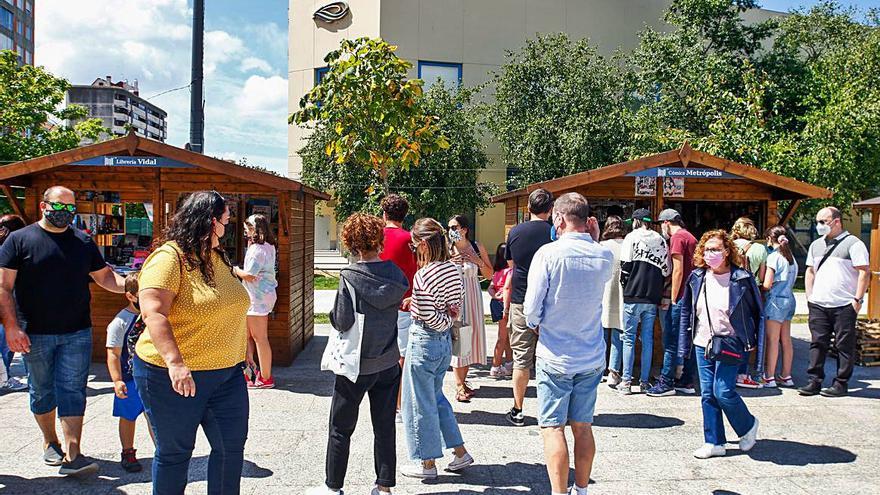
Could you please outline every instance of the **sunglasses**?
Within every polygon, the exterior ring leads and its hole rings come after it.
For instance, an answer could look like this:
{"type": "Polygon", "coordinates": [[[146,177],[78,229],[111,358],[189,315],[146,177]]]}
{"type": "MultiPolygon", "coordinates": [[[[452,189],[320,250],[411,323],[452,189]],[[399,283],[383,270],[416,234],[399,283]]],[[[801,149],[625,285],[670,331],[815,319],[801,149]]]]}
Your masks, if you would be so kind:
{"type": "Polygon", "coordinates": [[[448,229],[454,231],[458,231],[460,228],[460,226],[456,225],[452,225],[448,226],[448,229]]]}
{"type": "Polygon", "coordinates": [[[417,244],[410,242],[408,245],[413,254],[417,252],[417,244]]]}
{"type": "Polygon", "coordinates": [[[65,210],[71,213],[75,213],[77,208],[75,204],[69,204],[57,202],[47,202],[47,203],[53,211],[63,211],[65,210]]]}
{"type": "Polygon", "coordinates": [[[819,225],[824,225],[832,223],[834,221],[833,219],[828,221],[822,220],[817,220],[817,222],[815,222],[819,225]]]}

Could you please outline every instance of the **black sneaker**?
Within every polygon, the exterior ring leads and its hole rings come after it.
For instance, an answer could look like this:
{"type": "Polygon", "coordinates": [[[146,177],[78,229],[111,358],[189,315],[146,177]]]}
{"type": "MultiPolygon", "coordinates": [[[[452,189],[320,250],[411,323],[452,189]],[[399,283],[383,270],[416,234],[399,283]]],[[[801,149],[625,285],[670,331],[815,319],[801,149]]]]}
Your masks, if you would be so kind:
{"type": "Polygon", "coordinates": [[[136,457],[136,449],[132,448],[130,449],[124,449],[121,454],[121,459],[120,464],[124,470],[130,473],[138,472],[142,471],[143,467],[142,466],[136,457]]]}
{"type": "Polygon", "coordinates": [[[692,395],[696,394],[696,387],[694,383],[688,383],[684,382],[679,379],[675,380],[673,387],[676,391],[683,394],[692,395]]]}
{"type": "Polygon", "coordinates": [[[82,455],[78,455],[73,461],[66,461],[62,463],[58,474],[69,476],[71,475],[75,476],[96,473],[98,470],[98,464],[82,455]]]}
{"type": "Polygon", "coordinates": [[[507,413],[506,418],[512,425],[520,427],[525,425],[524,421],[524,417],[522,411],[515,408],[511,408],[511,410],[507,413]]]}
{"type": "Polygon", "coordinates": [[[813,396],[818,394],[822,391],[821,382],[814,380],[810,380],[808,384],[798,389],[799,394],[803,396],[813,396]]]}
{"type": "Polygon", "coordinates": [[[827,397],[841,397],[846,396],[848,391],[846,385],[841,384],[835,381],[830,387],[825,388],[821,390],[820,395],[827,397]]]}
{"type": "Polygon", "coordinates": [[[43,459],[45,464],[51,466],[60,466],[64,459],[64,454],[59,443],[50,443],[48,447],[45,450],[43,459]]]}

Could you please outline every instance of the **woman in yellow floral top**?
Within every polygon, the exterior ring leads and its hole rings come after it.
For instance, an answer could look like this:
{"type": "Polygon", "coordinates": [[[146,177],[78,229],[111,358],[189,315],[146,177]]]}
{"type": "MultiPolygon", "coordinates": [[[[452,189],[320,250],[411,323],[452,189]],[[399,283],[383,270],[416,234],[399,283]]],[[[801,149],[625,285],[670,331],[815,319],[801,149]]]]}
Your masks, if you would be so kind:
{"type": "Polygon", "coordinates": [[[201,424],[212,448],[208,468],[208,492],[213,493],[238,493],[248,424],[248,396],[242,369],[247,347],[246,315],[250,302],[246,290],[232,272],[232,267],[220,245],[229,221],[229,211],[224,199],[218,192],[195,192],[182,203],[166,229],[166,242],[146,259],[139,278],[139,302],[146,329],[138,340],[133,367],[135,380],[156,437],[156,452],[152,467],[153,493],[184,493],[197,430],[201,424]]]}

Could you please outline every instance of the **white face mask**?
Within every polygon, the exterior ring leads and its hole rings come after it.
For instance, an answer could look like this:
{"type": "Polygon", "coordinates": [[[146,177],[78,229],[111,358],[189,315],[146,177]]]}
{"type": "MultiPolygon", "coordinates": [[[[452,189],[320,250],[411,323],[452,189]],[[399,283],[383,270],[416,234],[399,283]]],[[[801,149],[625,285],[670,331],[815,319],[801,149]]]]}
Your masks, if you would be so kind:
{"type": "Polygon", "coordinates": [[[817,233],[821,236],[826,236],[830,233],[832,229],[831,228],[828,224],[818,224],[817,223],[816,228],[817,233]]]}

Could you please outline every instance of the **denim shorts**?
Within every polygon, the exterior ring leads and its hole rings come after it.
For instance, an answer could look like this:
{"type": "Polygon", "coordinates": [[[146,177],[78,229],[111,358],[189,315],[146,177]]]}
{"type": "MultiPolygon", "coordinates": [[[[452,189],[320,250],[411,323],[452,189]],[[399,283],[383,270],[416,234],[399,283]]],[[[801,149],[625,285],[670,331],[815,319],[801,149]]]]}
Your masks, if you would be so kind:
{"type": "Polygon", "coordinates": [[[796,309],[796,301],[794,297],[782,296],[774,296],[768,298],[765,304],[765,316],[767,320],[778,321],[782,322],[792,320],[796,309]]]}
{"type": "Polygon", "coordinates": [[[493,322],[499,322],[503,317],[503,302],[496,299],[490,299],[490,309],[491,317],[493,322]]]}
{"type": "Polygon", "coordinates": [[[542,359],[538,359],[536,363],[536,373],[537,391],[539,406],[539,415],[538,422],[540,427],[548,427],[563,426],[572,422],[592,424],[597,396],[597,389],[603,374],[604,366],[581,373],[571,374],[560,374],[556,372],[542,359]]]}
{"type": "Polygon", "coordinates": [[[126,381],[127,397],[124,399],[114,396],[113,410],[111,415],[131,421],[136,421],[139,416],[143,413],[145,409],[136,386],[136,382],[133,380],[126,381]]]}
{"type": "Polygon", "coordinates": [[[76,417],[84,415],[86,404],[86,392],[92,348],[92,329],[88,328],[68,334],[28,335],[31,343],[30,352],[23,354],[24,360],[27,366],[29,379],[30,408],[33,414],[44,414],[57,409],[58,417],[76,417]]]}

